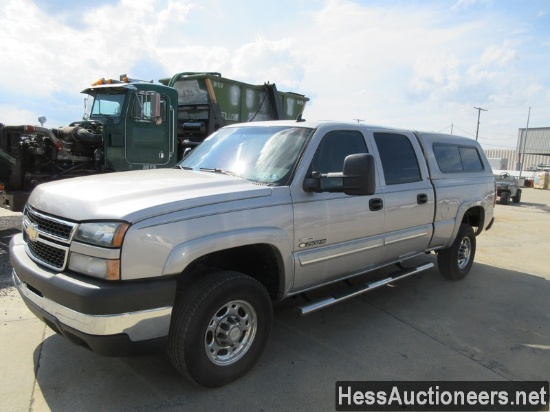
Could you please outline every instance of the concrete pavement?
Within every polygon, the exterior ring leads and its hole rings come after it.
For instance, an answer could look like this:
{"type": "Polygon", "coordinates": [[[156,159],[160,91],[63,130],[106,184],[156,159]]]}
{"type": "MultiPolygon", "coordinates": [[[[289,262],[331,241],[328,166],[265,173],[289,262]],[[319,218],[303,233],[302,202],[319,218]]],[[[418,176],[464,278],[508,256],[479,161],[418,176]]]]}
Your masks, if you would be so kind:
{"type": "Polygon", "coordinates": [[[241,380],[214,391],[200,388],[179,377],[165,355],[131,358],[103,358],[73,345],[55,334],[28,311],[11,285],[6,250],[9,239],[18,227],[17,219],[10,215],[0,217],[0,290],[0,411],[139,411],[162,410],[292,411],[296,410],[329,411],[335,408],[334,389],[336,380],[548,380],[550,375],[550,269],[548,256],[550,249],[550,191],[525,189],[521,205],[497,206],[497,221],[492,229],[478,238],[477,262],[467,278],[459,282],[447,282],[433,269],[400,282],[302,318],[295,314],[293,307],[300,299],[290,300],[276,307],[273,331],[266,351],[254,369],[241,380]]]}

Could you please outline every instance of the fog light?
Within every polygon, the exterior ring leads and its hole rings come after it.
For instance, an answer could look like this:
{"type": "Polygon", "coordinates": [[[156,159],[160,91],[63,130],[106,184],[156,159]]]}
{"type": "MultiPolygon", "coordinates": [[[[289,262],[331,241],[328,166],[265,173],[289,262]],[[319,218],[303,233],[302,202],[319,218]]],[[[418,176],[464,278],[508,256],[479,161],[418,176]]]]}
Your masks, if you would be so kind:
{"type": "Polygon", "coordinates": [[[111,280],[120,280],[120,260],[116,259],[117,260],[104,259],[88,256],[72,252],[70,258],[69,269],[76,272],[102,279],[111,280]]]}

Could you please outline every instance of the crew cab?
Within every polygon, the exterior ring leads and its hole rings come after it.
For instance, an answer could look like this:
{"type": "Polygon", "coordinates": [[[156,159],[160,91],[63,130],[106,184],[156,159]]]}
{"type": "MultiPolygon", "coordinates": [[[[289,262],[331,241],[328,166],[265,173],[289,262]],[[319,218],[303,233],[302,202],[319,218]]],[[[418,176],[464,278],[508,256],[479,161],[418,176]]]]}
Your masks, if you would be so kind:
{"type": "Polygon", "coordinates": [[[23,232],[11,238],[10,253],[14,282],[28,307],[55,331],[75,343],[103,355],[124,355],[154,348],[166,350],[179,373],[206,387],[218,387],[242,376],[253,366],[266,346],[272,325],[272,302],[388,267],[388,277],[355,285],[296,307],[304,315],[437,265],[444,279],[461,280],[468,274],[474,261],[477,235],[490,228],[494,219],[495,181],[490,166],[479,144],[470,138],[342,122],[312,122],[299,120],[229,125],[217,131],[186,156],[176,168],[124,172],[75,178],[36,186],[23,211],[23,232]],[[437,253],[437,262],[424,258],[420,264],[406,264],[431,252],[437,253]]]}

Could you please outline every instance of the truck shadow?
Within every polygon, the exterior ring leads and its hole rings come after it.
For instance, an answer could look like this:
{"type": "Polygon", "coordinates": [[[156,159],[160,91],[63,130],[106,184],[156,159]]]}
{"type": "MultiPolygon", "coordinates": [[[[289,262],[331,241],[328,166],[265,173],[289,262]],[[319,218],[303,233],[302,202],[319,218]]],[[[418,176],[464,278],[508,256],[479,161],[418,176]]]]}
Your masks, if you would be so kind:
{"type": "Polygon", "coordinates": [[[476,263],[469,276],[461,282],[446,281],[433,269],[301,318],[295,311],[302,298],[291,299],[275,306],[274,326],[267,349],[256,366],[243,378],[222,388],[211,390],[198,387],[179,376],[172,367],[166,355],[132,358],[102,358],[73,345],[58,336],[49,336],[35,351],[36,380],[44,403],[52,410],[98,410],[137,411],[195,409],[230,410],[325,410],[334,406],[334,384],[338,380],[546,380],[550,364],[550,333],[548,329],[550,283],[547,279],[476,263]]]}

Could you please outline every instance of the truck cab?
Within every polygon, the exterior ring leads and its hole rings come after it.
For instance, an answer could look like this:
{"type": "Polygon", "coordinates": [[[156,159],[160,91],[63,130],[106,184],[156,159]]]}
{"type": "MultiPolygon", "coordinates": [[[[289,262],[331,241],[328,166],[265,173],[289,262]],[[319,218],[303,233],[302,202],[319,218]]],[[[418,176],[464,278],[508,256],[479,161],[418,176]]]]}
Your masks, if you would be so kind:
{"type": "Polygon", "coordinates": [[[104,150],[102,167],[107,170],[118,171],[174,166],[177,162],[177,142],[175,138],[177,97],[177,92],[172,88],[156,84],[140,82],[129,83],[121,82],[116,84],[101,82],[82,91],[87,95],[84,118],[83,122],[74,122],[71,126],[85,126],[95,122],[100,124],[104,150]]]}

